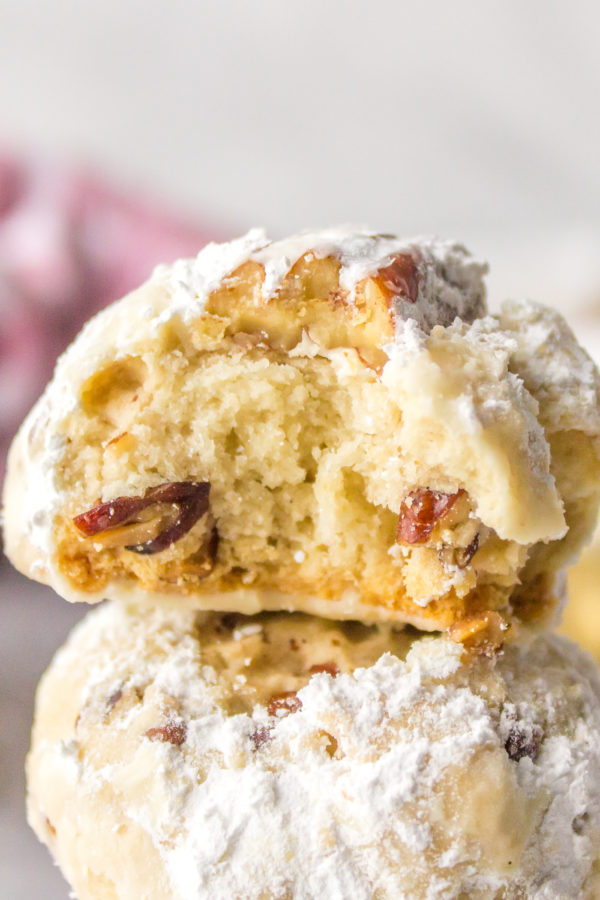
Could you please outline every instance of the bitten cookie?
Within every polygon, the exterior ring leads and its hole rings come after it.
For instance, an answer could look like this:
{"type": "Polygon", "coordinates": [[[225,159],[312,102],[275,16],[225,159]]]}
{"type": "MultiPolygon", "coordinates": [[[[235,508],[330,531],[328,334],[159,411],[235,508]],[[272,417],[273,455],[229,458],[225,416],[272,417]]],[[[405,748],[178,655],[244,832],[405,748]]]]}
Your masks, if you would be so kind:
{"type": "Polygon", "coordinates": [[[208,245],[197,258],[158,269],[148,283],[92,320],[58,364],[53,381],[24,424],[12,450],[5,494],[6,552],[24,573],[52,585],[66,599],[96,601],[103,597],[176,602],[195,608],[227,607],[245,613],[287,607],[331,617],[406,622],[436,630],[491,611],[525,620],[542,620],[555,601],[554,573],[581,547],[596,516],[599,491],[599,383],[597,370],[557,313],[531,303],[511,302],[496,316],[486,316],[483,267],[458,245],[424,240],[410,241],[359,231],[331,230],[272,243],[258,230],[226,245],[208,245]]]}
{"type": "Polygon", "coordinates": [[[56,657],[39,688],[32,749],[28,761],[29,819],[40,838],[47,843],[80,900],[396,900],[527,898],[531,900],[591,899],[600,896],[600,685],[591,661],[564,638],[545,636],[526,649],[513,644],[496,660],[467,653],[450,639],[276,612],[253,617],[159,610],[141,612],[110,603],[89,614],[56,657]]]}

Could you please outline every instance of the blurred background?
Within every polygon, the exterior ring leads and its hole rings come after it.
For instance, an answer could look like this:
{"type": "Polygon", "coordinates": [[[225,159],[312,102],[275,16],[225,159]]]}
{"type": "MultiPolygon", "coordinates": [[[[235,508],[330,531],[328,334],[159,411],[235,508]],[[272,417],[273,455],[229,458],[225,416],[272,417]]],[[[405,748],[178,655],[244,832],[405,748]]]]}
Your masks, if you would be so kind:
{"type": "MultiPolygon", "coordinates": [[[[491,262],[489,289],[492,308],[505,296],[529,296],[561,307],[586,347],[600,362],[600,33],[600,6],[591,2],[430,2],[279,0],[202,2],[138,0],[92,4],[66,0],[6,0],[0,11],[0,457],[16,427],[51,373],[54,360],[89,314],[146,278],[156,263],[195,253],[207,240],[233,237],[257,223],[276,236],[312,226],[352,222],[402,234],[431,233],[458,238],[491,262]]],[[[36,681],[71,626],[85,612],[17,576],[6,561],[0,563],[0,876],[1,893],[12,900],[67,900],[68,888],[24,823],[22,774],[36,681]]],[[[600,617],[594,607],[600,552],[592,549],[571,579],[576,596],[567,626],[600,652],[600,617]]]]}

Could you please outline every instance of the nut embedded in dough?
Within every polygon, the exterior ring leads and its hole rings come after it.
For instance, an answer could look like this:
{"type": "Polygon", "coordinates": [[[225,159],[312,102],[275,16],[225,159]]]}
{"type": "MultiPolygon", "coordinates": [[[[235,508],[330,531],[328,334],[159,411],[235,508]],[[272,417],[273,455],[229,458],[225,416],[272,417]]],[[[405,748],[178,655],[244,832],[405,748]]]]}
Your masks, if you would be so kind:
{"type": "Polygon", "coordinates": [[[501,650],[506,639],[507,625],[503,618],[496,612],[486,611],[481,613],[468,616],[452,624],[448,630],[448,638],[460,644],[470,653],[483,654],[492,658],[501,650]]]}

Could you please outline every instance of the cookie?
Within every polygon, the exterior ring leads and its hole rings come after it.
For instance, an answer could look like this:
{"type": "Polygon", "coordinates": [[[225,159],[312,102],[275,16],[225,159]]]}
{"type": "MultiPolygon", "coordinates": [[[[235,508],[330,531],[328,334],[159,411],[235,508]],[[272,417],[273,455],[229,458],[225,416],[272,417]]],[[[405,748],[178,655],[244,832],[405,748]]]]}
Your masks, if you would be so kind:
{"type": "Polygon", "coordinates": [[[593,655],[600,665],[600,605],[598,601],[598,586],[600,582],[600,544],[598,532],[590,546],[585,549],[576,565],[568,571],[568,602],[563,613],[560,631],[593,655]]]}
{"type": "Polygon", "coordinates": [[[450,639],[349,622],[337,623],[300,614],[264,613],[256,617],[159,609],[142,611],[113,602],[89,613],[57,655],[39,689],[32,747],[27,763],[29,821],[54,856],[80,900],[321,900],[432,900],[440,898],[591,898],[599,896],[600,796],[600,686],[592,662],[563,637],[542,636],[526,649],[513,643],[499,659],[468,653],[450,639]]]}
{"type": "Polygon", "coordinates": [[[573,557],[593,526],[599,497],[599,383],[597,371],[558,314],[532,303],[511,302],[496,316],[485,315],[484,267],[457,244],[424,240],[408,241],[362,231],[330,230],[272,243],[258,230],[226,245],[209,245],[196,258],[158,269],[148,283],[92,320],[59,362],[53,381],[24,424],[12,448],[5,494],[6,549],[23,572],[52,586],[67,599],[95,602],[105,597],[253,613],[261,609],[293,609],[329,617],[404,622],[433,631],[491,611],[527,622],[545,622],[557,599],[556,572],[573,557]]]}

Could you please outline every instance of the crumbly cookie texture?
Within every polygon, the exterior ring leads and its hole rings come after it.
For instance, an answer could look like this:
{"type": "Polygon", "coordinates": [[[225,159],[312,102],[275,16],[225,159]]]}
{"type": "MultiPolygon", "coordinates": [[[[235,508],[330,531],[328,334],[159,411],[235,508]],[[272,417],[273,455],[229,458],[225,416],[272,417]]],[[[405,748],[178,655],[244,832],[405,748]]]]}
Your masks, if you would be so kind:
{"type": "Polygon", "coordinates": [[[591,900],[600,895],[600,686],[593,663],[563,637],[541,637],[526,649],[512,644],[500,658],[470,656],[446,637],[412,636],[385,626],[339,623],[298,614],[264,613],[256,617],[163,610],[139,611],[112,602],[88,615],[58,654],[40,685],[28,774],[29,821],[52,852],[80,900],[321,900],[434,900],[510,898],[591,900]]]}
{"type": "Polygon", "coordinates": [[[272,243],[258,230],[226,245],[209,245],[194,259],[159,268],[148,283],[92,320],[59,362],[53,381],[24,424],[13,446],[5,492],[6,549],[17,566],[71,600],[138,599],[252,613],[264,608],[293,608],[334,618],[404,621],[426,629],[446,628],[468,616],[497,612],[507,620],[545,621],[555,601],[554,573],[576,553],[591,529],[599,500],[599,380],[597,370],[558,314],[532,303],[507,303],[499,316],[486,316],[483,267],[459,245],[427,240],[406,241],[361,231],[331,230],[272,243]]]}

